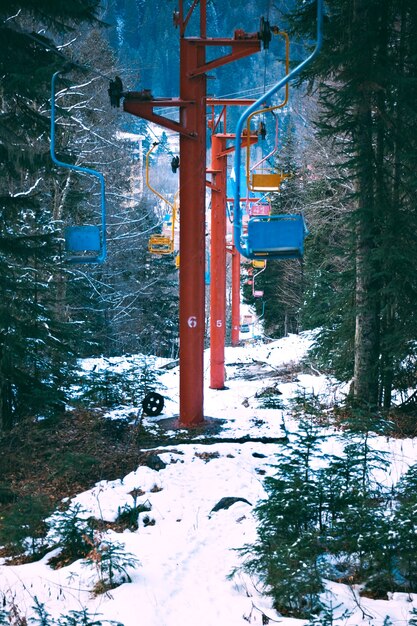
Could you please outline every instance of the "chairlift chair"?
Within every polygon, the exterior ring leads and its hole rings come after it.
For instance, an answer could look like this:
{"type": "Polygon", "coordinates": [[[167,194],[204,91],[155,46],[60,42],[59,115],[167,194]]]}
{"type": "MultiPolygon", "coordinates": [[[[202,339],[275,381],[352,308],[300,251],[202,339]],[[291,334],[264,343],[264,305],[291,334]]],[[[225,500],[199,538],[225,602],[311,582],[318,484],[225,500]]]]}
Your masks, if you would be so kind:
{"type": "Polygon", "coordinates": [[[172,238],[161,234],[154,234],[149,237],[148,243],[148,250],[151,254],[160,255],[164,255],[171,254],[174,250],[174,242],[172,238]]]}
{"type": "MultiPolygon", "coordinates": [[[[263,105],[261,109],[252,111],[247,118],[246,130],[246,134],[249,138],[251,121],[254,117],[260,115],[264,116],[269,112],[274,116],[275,122],[275,138],[274,145],[271,151],[252,166],[250,162],[250,150],[251,146],[248,140],[246,147],[247,152],[246,163],[246,176],[248,189],[255,192],[274,192],[279,191],[281,184],[288,176],[282,172],[277,172],[270,168],[264,165],[278,150],[279,129],[279,121],[274,111],[283,107],[287,104],[289,95],[289,85],[287,81],[285,85],[285,93],[283,101],[281,103],[270,106],[263,105]]],[[[285,69],[287,75],[289,71],[289,38],[287,33],[281,31],[277,33],[285,39],[285,69]]],[[[264,139],[266,132],[265,123],[260,123],[261,128],[260,133],[264,139]]]]}
{"type": "MultiPolygon", "coordinates": [[[[278,117],[275,115],[275,142],[272,150],[256,163],[252,165],[250,163],[250,145],[247,143],[246,171],[247,185],[248,189],[254,192],[276,192],[280,190],[281,183],[289,176],[281,172],[278,172],[271,168],[265,165],[271,157],[275,155],[278,149],[278,117]]],[[[256,110],[248,119],[247,125],[249,127],[252,117],[260,113],[256,110]]],[[[275,107],[269,107],[261,111],[263,115],[267,111],[273,112],[275,107]]]]}
{"type": "Polygon", "coordinates": [[[58,159],[55,152],[56,98],[56,81],[61,72],[55,72],[52,77],[51,84],[51,130],[50,153],[52,160],[57,166],[61,167],[96,177],[100,181],[101,197],[101,225],[77,225],[67,226],[64,231],[65,243],[65,247],[67,254],[66,261],[70,263],[102,263],[106,257],[106,214],[105,183],[104,176],[99,172],[90,168],[83,167],[64,162],[58,159]]]}
{"type": "Polygon", "coordinates": [[[261,215],[270,215],[271,211],[271,205],[269,201],[262,198],[255,202],[251,200],[248,205],[248,215],[251,217],[261,215]]]}
{"type": "Polygon", "coordinates": [[[65,247],[68,252],[101,252],[101,245],[100,230],[97,226],[91,225],[82,225],[80,226],[69,226],[65,228],[65,247]]]}
{"type": "Polygon", "coordinates": [[[266,261],[264,260],[253,260],[252,263],[252,267],[256,267],[260,270],[253,275],[252,292],[253,297],[257,298],[262,297],[263,297],[264,293],[264,291],[255,288],[255,283],[256,277],[260,275],[261,273],[265,271],[266,267],[266,261]]]}
{"type": "Polygon", "coordinates": [[[145,160],[146,182],[147,187],[169,207],[171,208],[171,217],[168,219],[169,214],[165,214],[163,222],[170,226],[171,232],[170,236],[163,234],[152,234],[148,241],[148,250],[151,254],[158,255],[168,255],[174,253],[175,244],[174,239],[176,218],[178,210],[178,191],[176,194],[173,203],[171,202],[150,185],[149,170],[149,162],[151,154],[158,144],[156,141],[147,152],[145,160]]]}
{"type": "Polygon", "coordinates": [[[316,44],[313,52],[280,80],[269,90],[243,112],[238,121],[235,133],[235,144],[234,169],[236,176],[234,191],[234,241],[236,248],[241,255],[250,259],[265,259],[276,258],[280,259],[301,258],[304,251],[304,239],[308,232],[302,215],[296,214],[261,216],[250,216],[247,227],[247,233],[243,233],[241,202],[241,179],[239,175],[241,166],[241,139],[244,127],[248,120],[263,107],[270,102],[272,97],[282,88],[286,89],[290,80],[299,74],[316,56],[321,48],[322,40],[323,0],[317,0],[317,25],[316,44]]]}
{"type": "Polygon", "coordinates": [[[251,218],[248,223],[248,228],[246,246],[249,254],[249,258],[258,259],[278,258],[282,259],[301,258],[304,252],[304,239],[308,231],[302,214],[282,214],[265,217],[259,216],[251,218]]]}

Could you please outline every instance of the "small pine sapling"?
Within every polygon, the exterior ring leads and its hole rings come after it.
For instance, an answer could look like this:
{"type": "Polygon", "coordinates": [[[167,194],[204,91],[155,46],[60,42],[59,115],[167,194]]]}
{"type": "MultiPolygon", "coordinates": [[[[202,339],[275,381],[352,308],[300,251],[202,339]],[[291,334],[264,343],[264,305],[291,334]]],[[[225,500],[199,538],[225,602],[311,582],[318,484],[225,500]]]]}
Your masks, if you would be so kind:
{"type": "Polygon", "coordinates": [[[9,618],[10,614],[9,612],[3,609],[0,609],[0,626],[10,626],[10,622],[9,618]]]}
{"type": "Polygon", "coordinates": [[[243,552],[247,558],[243,568],[252,574],[256,574],[265,585],[268,593],[273,596],[275,608],[282,613],[307,618],[319,609],[319,596],[323,589],[322,577],[325,573],[325,562],[323,558],[323,549],[320,542],[320,517],[321,505],[320,490],[317,479],[318,473],[316,466],[317,459],[323,456],[320,450],[321,437],[316,427],[309,422],[301,420],[298,431],[289,435],[289,443],[286,449],[278,455],[276,467],[277,473],[275,477],[266,478],[264,485],[269,497],[260,503],[255,510],[258,521],[258,538],[255,544],[244,547],[243,552]]]}
{"type": "Polygon", "coordinates": [[[139,514],[143,512],[149,512],[151,509],[151,505],[148,500],[142,504],[137,505],[137,504],[132,505],[126,504],[122,507],[118,507],[118,512],[116,522],[125,528],[132,530],[138,530],[138,522],[139,514]]]}
{"type": "Polygon", "coordinates": [[[120,543],[103,540],[101,536],[97,536],[94,541],[94,546],[86,557],[84,561],[86,565],[94,565],[98,575],[98,580],[93,589],[95,594],[100,594],[117,587],[126,582],[131,582],[131,578],[127,570],[138,567],[140,564],[139,560],[132,554],[125,551],[124,546],[120,543]]]}
{"type": "Polygon", "coordinates": [[[52,626],[55,624],[55,620],[53,620],[47,611],[44,604],[40,602],[36,596],[34,598],[35,605],[32,607],[36,615],[29,618],[29,623],[38,626],[52,626]]]}
{"type": "Polygon", "coordinates": [[[327,467],[323,469],[324,501],[324,517],[323,522],[326,529],[326,547],[328,554],[334,555],[334,567],[332,577],[341,580],[345,579],[351,582],[369,582],[368,594],[379,596],[381,588],[392,579],[392,545],[389,522],[387,515],[389,494],[373,478],[376,472],[386,468],[386,459],[384,454],[371,446],[369,434],[365,432],[355,435],[349,432],[345,435],[349,442],[344,446],[343,455],[332,457],[327,467]]]}
{"type": "Polygon", "coordinates": [[[336,612],[341,608],[341,604],[334,606],[331,601],[329,605],[321,604],[321,609],[319,614],[311,617],[307,625],[305,626],[343,626],[349,616],[349,612],[347,609],[340,614],[336,617],[336,612]]]}
{"type": "Polygon", "coordinates": [[[50,512],[50,503],[47,497],[40,496],[23,496],[10,511],[4,515],[0,529],[0,542],[4,544],[9,552],[13,555],[26,553],[31,560],[38,558],[46,546],[46,542],[45,538],[47,530],[45,519],[50,512]]]}
{"type": "Polygon", "coordinates": [[[400,589],[414,593],[417,591],[417,540],[415,514],[417,506],[417,464],[411,466],[404,476],[400,480],[396,488],[397,502],[397,507],[394,513],[393,526],[396,532],[396,574],[400,589]]]}
{"type": "Polygon", "coordinates": [[[98,614],[91,615],[87,609],[84,608],[78,611],[70,611],[68,615],[63,616],[59,617],[58,621],[56,622],[57,626],[106,626],[104,625],[113,626],[124,626],[120,623],[112,620],[104,620],[98,619],[98,614]]]}
{"type": "Polygon", "coordinates": [[[61,512],[53,517],[50,521],[50,530],[52,537],[56,542],[61,551],[59,555],[50,559],[49,564],[53,567],[61,567],[86,556],[90,552],[93,539],[93,532],[90,519],[86,517],[86,513],[78,503],[66,510],[61,512]]]}

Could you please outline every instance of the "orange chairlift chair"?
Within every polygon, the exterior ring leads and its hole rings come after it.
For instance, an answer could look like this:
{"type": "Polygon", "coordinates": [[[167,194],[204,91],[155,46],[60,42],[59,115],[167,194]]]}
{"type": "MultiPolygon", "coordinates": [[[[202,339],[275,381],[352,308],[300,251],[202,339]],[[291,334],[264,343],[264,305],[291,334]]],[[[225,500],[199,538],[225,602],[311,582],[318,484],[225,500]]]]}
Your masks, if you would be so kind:
{"type": "Polygon", "coordinates": [[[171,202],[150,185],[149,172],[150,168],[149,163],[151,153],[155,149],[159,142],[155,142],[148,151],[146,155],[145,165],[146,169],[146,186],[171,209],[171,230],[170,235],[162,234],[152,234],[148,241],[148,249],[151,254],[160,255],[168,255],[174,253],[174,242],[175,226],[178,210],[178,191],[176,194],[173,203],[171,202]]]}
{"type": "MultiPolygon", "coordinates": [[[[247,118],[246,125],[246,135],[248,138],[246,145],[246,176],[248,189],[255,192],[269,192],[278,191],[283,180],[288,177],[285,173],[279,172],[268,166],[268,160],[278,151],[278,141],[279,123],[274,111],[283,107],[287,104],[289,95],[289,83],[285,85],[284,99],[281,103],[270,106],[264,106],[260,109],[252,111],[247,118]],[[264,117],[269,112],[274,116],[275,122],[275,142],[271,151],[251,166],[251,145],[249,141],[251,122],[256,116],[260,116],[264,117]]],[[[287,75],[289,71],[289,38],[286,32],[281,31],[277,34],[285,39],[285,70],[287,75]]],[[[261,120],[259,132],[262,134],[262,129],[265,128],[264,124],[261,120]]]]}

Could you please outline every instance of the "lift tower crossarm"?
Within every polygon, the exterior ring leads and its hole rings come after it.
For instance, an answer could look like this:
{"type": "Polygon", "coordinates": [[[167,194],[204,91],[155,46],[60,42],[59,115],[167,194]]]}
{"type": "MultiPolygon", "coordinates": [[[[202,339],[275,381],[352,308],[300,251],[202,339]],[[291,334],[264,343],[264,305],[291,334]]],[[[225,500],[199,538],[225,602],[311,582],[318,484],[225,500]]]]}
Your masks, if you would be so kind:
{"type": "Polygon", "coordinates": [[[248,56],[259,50],[260,42],[259,38],[252,35],[250,39],[235,40],[219,38],[205,39],[189,39],[190,45],[197,45],[224,47],[231,47],[232,51],[227,54],[200,65],[194,70],[189,72],[190,77],[201,75],[228,63],[248,56]]]}
{"type": "MultiPolygon", "coordinates": [[[[176,107],[180,110],[188,110],[196,105],[195,100],[186,100],[179,98],[151,98],[144,101],[142,92],[125,92],[123,107],[124,111],[152,122],[190,138],[196,138],[198,129],[190,126],[188,122],[178,122],[154,112],[154,108],[176,107]]],[[[250,39],[239,40],[219,38],[215,39],[193,38],[184,38],[180,43],[186,43],[188,48],[196,47],[195,55],[198,59],[205,56],[206,46],[232,47],[231,53],[218,58],[206,63],[193,62],[193,65],[187,73],[186,78],[191,79],[205,76],[207,72],[260,51],[261,47],[261,41],[250,34],[250,39]]],[[[243,103],[254,102],[250,100],[242,100],[243,103]]],[[[189,116],[180,115],[188,120],[189,116]]],[[[239,104],[241,100],[233,102],[239,104]]]]}
{"type": "Polygon", "coordinates": [[[147,120],[183,135],[193,138],[196,136],[195,131],[189,129],[183,124],[154,112],[154,108],[159,107],[159,108],[176,107],[180,109],[194,105],[195,103],[191,101],[185,102],[178,98],[174,98],[170,99],[166,98],[144,101],[140,96],[140,92],[126,92],[123,105],[124,111],[147,120]]]}

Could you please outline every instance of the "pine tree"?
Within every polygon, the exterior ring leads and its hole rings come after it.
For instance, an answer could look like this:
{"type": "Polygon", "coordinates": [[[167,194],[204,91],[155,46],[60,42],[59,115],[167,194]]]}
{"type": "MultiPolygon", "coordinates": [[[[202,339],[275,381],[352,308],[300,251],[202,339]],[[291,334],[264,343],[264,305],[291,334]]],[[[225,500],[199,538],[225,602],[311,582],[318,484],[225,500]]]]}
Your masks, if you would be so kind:
{"type": "MultiPolygon", "coordinates": [[[[350,432],[344,436],[346,441],[342,454],[330,458],[321,452],[321,438],[315,426],[303,419],[298,432],[289,434],[289,447],[277,456],[277,475],[264,480],[268,498],[260,502],[256,509],[258,521],[258,538],[252,546],[245,546],[243,551],[246,557],[243,569],[258,576],[274,600],[275,608],[282,613],[302,617],[319,616],[310,623],[337,623],[332,607],[327,607],[323,598],[324,578],[363,585],[364,592],[375,597],[385,597],[387,591],[400,588],[400,580],[407,570],[408,582],[414,574],[413,566],[415,550],[412,542],[410,523],[405,531],[405,547],[402,552],[398,533],[391,531],[395,523],[392,508],[392,494],[378,483],[374,476],[386,467],[386,456],[372,446],[368,434],[350,432]],[[408,561],[401,561],[408,553],[408,561]]],[[[301,407],[310,420],[314,419],[315,407],[308,399],[301,407]]]]}
{"type": "Polygon", "coordinates": [[[348,430],[342,455],[334,457],[323,471],[324,499],[326,542],[329,552],[333,554],[338,562],[336,576],[340,579],[366,581],[368,589],[378,592],[392,588],[393,584],[394,556],[394,549],[390,533],[390,518],[387,512],[387,507],[380,504],[389,502],[389,493],[385,492],[373,477],[376,472],[386,469],[386,455],[375,449],[371,444],[368,433],[357,434],[348,430]]]}
{"type": "Polygon", "coordinates": [[[47,413],[49,409],[56,410],[57,403],[63,400],[62,384],[71,355],[67,331],[56,311],[56,295],[53,291],[53,264],[56,260],[57,249],[50,198],[49,120],[47,116],[50,78],[52,73],[61,67],[65,59],[54,43],[54,38],[76,27],[82,21],[94,21],[98,0],[76,0],[71,3],[42,1],[35,3],[29,2],[10,2],[0,8],[0,69],[2,76],[0,126],[0,161],[1,165],[0,202],[1,219],[0,236],[0,324],[0,416],[2,429],[9,429],[17,419],[33,414],[47,413]],[[44,31],[49,34],[34,34],[44,31]]]}
{"type": "Polygon", "coordinates": [[[260,502],[256,509],[258,521],[258,539],[254,546],[246,546],[245,551],[248,555],[244,568],[258,575],[266,586],[266,590],[273,598],[275,608],[284,614],[288,613],[300,617],[306,617],[319,610],[319,595],[323,590],[322,578],[325,572],[325,564],[322,557],[323,549],[320,539],[321,527],[320,519],[321,501],[320,487],[317,482],[317,472],[314,468],[319,452],[320,437],[315,427],[306,421],[301,421],[299,432],[291,434],[289,450],[277,456],[277,476],[265,479],[265,487],[269,498],[260,502]]]}
{"type": "Polygon", "coordinates": [[[417,466],[413,465],[401,479],[396,487],[396,493],[398,500],[398,505],[394,513],[392,526],[396,545],[396,580],[400,588],[410,592],[415,592],[417,588],[417,549],[416,532],[415,513],[417,501],[416,493],[417,479],[417,466]]]}
{"type": "MultiPolygon", "coordinates": [[[[416,116],[411,109],[415,94],[415,37],[417,22],[417,10],[415,4],[407,0],[371,1],[332,0],[329,4],[324,28],[325,40],[323,49],[308,74],[319,79],[319,127],[324,137],[332,137],[341,159],[335,165],[335,177],[348,173],[352,184],[351,209],[348,225],[353,236],[350,253],[355,274],[354,329],[351,342],[353,349],[351,360],[354,377],[353,395],[356,402],[366,407],[382,405],[388,407],[392,400],[392,389],[403,359],[410,352],[410,339],[415,335],[414,316],[410,308],[410,294],[415,291],[415,241],[409,241],[409,234],[415,230],[416,218],[413,198],[415,183],[408,175],[414,164],[416,116]]],[[[299,32],[307,34],[313,23],[314,3],[306,3],[296,14],[294,23],[299,32]]],[[[340,326],[335,328],[334,339],[338,339],[340,326]]],[[[340,310],[344,317],[350,313],[340,310]]]]}

